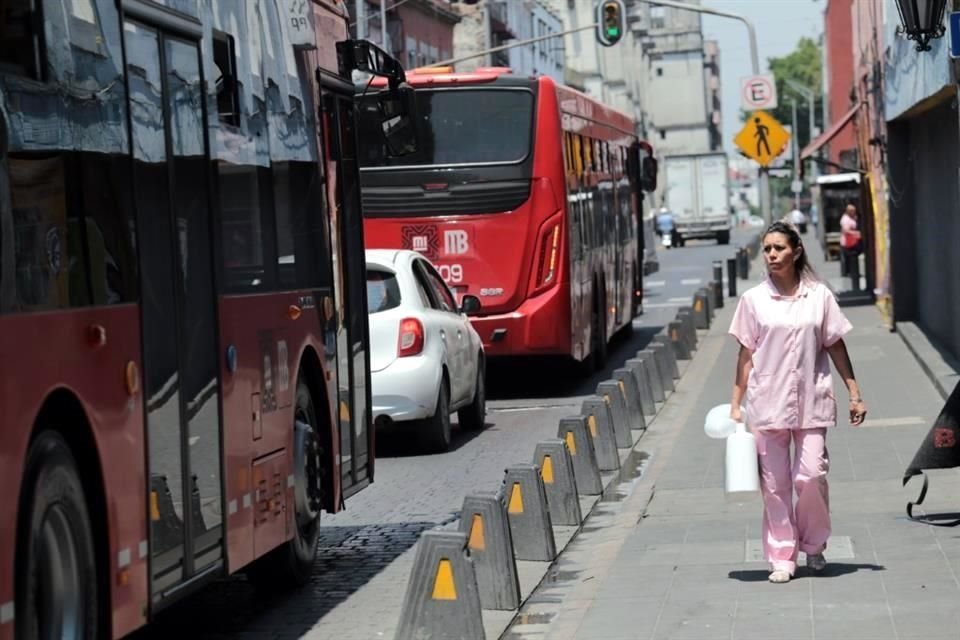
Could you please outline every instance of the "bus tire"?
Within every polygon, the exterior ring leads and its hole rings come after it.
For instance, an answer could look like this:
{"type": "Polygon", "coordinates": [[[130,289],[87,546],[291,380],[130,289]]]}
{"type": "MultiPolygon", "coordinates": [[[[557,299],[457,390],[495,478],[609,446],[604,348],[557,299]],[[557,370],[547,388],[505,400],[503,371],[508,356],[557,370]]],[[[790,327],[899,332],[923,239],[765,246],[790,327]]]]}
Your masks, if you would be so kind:
{"type": "Polygon", "coordinates": [[[16,562],[15,612],[16,638],[25,640],[52,637],[55,629],[81,629],[80,639],[94,640],[105,632],[100,628],[98,579],[91,520],[83,485],[74,457],[65,439],[56,431],[44,430],[37,435],[30,446],[25,467],[20,503],[22,510],[18,528],[16,562]]]}
{"type": "Polygon", "coordinates": [[[306,381],[305,373],[302,369],[298,375],[294,413],[294,448],[293,453],[294,495],[293,515],[294,519],[293,538],[254,563],[248,572],[248,576],[254,583],[266,589],[301,587],[309,581],[316,558],[319,538],[322,504],[323,452],[320,443],[319,425],[312,395],[306,381]]]}
{"type": "Polygon", "coordinates": [[[598,293],[595,297],[594,310],[594,315],[593,319],[595,323],[592,333],[593,337],[593,347],[591,351],[593,356],[593,363],[594,369],[598,371],[603,369],[606,365],[607,361],[607,337],[606,333],[605,308],[604,296],[598,293]]]}
{"type": "Polygon", "coordinates": [[[460,428],[470,431],[478,431],[483,429],[485,425],[486,409],[485,404],[486,400],[485,377],[485,364],[482,355],[478,355],[477,378],[475,384],[475,394],[472,402],[458,411],[458,417],[460,428]]]}
{"type": "Polygon", "coordinates": [[[448,382],[445,373],[441,381],[435,413],[424,421],[421,428],[421,441],[426,449],[432,453],[442,453],[448,451],[451,443],[450,403],[448,382]]]}

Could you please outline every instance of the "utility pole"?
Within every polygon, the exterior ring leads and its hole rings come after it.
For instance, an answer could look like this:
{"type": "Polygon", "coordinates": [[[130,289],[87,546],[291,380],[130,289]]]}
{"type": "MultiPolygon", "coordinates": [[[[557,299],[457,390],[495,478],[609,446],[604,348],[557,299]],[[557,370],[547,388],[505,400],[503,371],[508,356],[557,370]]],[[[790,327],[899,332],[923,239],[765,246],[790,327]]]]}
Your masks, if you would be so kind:
{"type": "Polygon", "coordinates": [[[379,0],[379,1],[381,32],[381,47],[385,52],[390,53],[387,42],[387,28],[386,5],[387,0],[379,0]]]}
{"type": "Polygon", "coordinates": [[[355,0],[355,11],[356,15],[355,19],[356,29],[356,37],[358,40],[365,39],[365,35],[368,31],[368,28],[365,8],[366,0],[355,0]]]}
{"type": "Polygon", "coordinates": [[[792,146],[793,154],[793,177],[791,186],[794,193],[794,208],[800,210],[800,190],[796,188],[800,176],[799,169],[800,156],[798,130],[798,117],[797,102],[795,98],[791,97],[792,122],[793,136],[792,146]]]}
{"type": "MultiPolygon", "coordinates": [[[[815,127],[815,110],[816,104],[814,91],[798,82],[789,78],[784,80],[788,86],[807,100],[808,104],[809,137],[807,144],[811,142],[816,138],[815,127]]],[[[817,162],[812,163],[811,177],[814,183],[816,183],[816,179],[819,174],[817,162]]]]}

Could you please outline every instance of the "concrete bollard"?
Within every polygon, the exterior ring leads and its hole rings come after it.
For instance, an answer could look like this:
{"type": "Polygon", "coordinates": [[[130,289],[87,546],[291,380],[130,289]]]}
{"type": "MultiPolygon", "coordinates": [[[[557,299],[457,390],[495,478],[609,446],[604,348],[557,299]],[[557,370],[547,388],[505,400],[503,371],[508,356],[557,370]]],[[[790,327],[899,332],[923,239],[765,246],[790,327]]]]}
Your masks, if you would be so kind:
{"type": "Polygon", "coordinates": [[[669,364],[667,352],[669,348],[666,345],[659,343],[654,340],[648,345],[646,350],[653,353],[660,377],[661,385],[664,391],[665,396],[675,390],[674,381],[671,368],[669,364]]]}
{"type": "Polygon", "coordinates": [[[553,561],[556,556],[556,548],[543,480],[539,468],[532,464],[516,464],[506,469],[503,489],[507,504],[507,511],[513,543],[515,557],[520,560],[553,561]]]}
{"type": "Polygon", "coordinates": [[[593,440],[598,467],[602,471],[614,471],[620,468],[619,454],[617,450],[616,439],[613,423],[613,417],[610,405],[601,397],[591,396],[584,400],[581,407],[581,414],[586,417],[588,430],[593,440]]]}
{"type": "Polygon", "coordinates": [[[651,385],[654,400],[661,403],[666,401],[666,396],[662,381],[663,377],[657,363],[655,354],[650,349],[645,349],[637,352],[635,357],[645,363],[651,385]]]}
{"type": "Polygon", "coordinates": [[[673,380],[678,380],[680,376],[679,368],[674,351],[672,347],[671,341],[665,330],[665,334],[655,336],[651,343],[656,344],[664,345],[664,352],[667,368],[673,380]]]}
{"type": "Polygon", "coordinates": [[[566,444],[562,439],[540,441],[536,446],[533,462],[540,468],[547,497],[547,502],[552,524],[557,525],[578,526],[583,519],[580,507],[572,459],[566,444]]]}
{"type": "Polygon", "coordinates": [[[749,254],[746,248],[741,247],[737,254],[737,258],[739,274],[740,279],[745,280],[749,280],[749,254]]]}
{"type": "Polygon", "coordinates": [[[418,640],[424,638],[484,638],[481,604],[474,565],[467,549],[467,536],[461,532],[431,530],[423,533],[419,539],[413,567],[405,594],[403,606],[395,640],[418,640]]]}
{"type": "Polygon", "coordinates": [[[678,320],[669,323],[668,325],[670,340],[677,360],[690,360],[691,356],[689,346],[684,335],[684,327],[682,322],[678,320]]]}
{"type": "Polygon", "coordinates": [[[713,281],[715,284],[714,293],[715,299],[714,297],[715,308],[719,309],[724,307],[723,278],[723,265],[722,261],[713,261],[713,281]]]}
{"type": "Polygon", "coordinates": [[[656,415],[656,407],[649,364],[642,359],[635,357],[626,361],[625,365],[631,372],[634,376],[638,386],[643,412],[646,416],[656,415]]]}
{"type": "Polygon", "coordinates": [[[714,284],[711,280],[706,287],[703,287],[699,290],[703,293],[707,306],[707,311],[708,325],[712,323],[713,318],[715,314],[714,295],[714,284]]]}
{"type": "Polygon", "coordinates": [[[511,533],[503,497],[492,493],[479,493],[466,496],[463,503],[460,522],[460,531],[467,535],[467,544],[475,569],[482,609],[503,610],[517,610],[521,602],[521,595],[511,533]]]}
{"type": "Polygon", "coordinates": [[[633,437],[631,433],[631,420],[626,399],[626,392],[621,382],[614,380],[599,382],[596,393],[607,402],[611,412],[616,448],[630,448],[633,444],[633,437]]]}
{"type": "Polygon", "coordinates": [[[558,435],[566,444],[573,462],[574,474],[578,491],[581,495],[600,495],[603,490],[599,468],[597,462],[593,441],[588,432],[587,422],[585,416],[568,416],[560,420],[558,435]]]}
{"type": "Polygon", "coordinates": [[[646,430],[646,424],[638,385],[636,379],[631,371],[625,368],[621,368],[613,370],[613,378],[622,385],[630,420],[630,430],[646,430]]]}
{"type": "Polygon", "coordinates": [[[698,338],[697,334],[693,307],[683,307],[678,310],[677,319],[682,322],[684,329],[684,337],[687,343],[688,348],[691,353],[695,352],[698,346],[698,338]]]}
{"type": "Polygon", "coordinates": [[[699,330],[709,330],[709,316],[708,303],[705,295],[701,290],[694,295],[693,304],[693,318],[695,328],[699,330]]]}

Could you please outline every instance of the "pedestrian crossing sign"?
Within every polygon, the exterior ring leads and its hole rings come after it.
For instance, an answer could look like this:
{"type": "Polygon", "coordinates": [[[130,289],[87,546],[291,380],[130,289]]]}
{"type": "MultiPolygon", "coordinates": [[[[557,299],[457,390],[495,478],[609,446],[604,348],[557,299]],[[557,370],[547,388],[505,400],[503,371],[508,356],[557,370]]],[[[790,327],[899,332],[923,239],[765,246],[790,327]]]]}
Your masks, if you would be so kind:
{"type": "Polygon", "coordinates": [[[743,128],[734,139],[734,143],[745,155],[758,162],[761,166],[766,167],[777,157],[783,153],[790,139],[790,134],[775,118],[763,111],[754,111],[748,115],[747,121],[743,128]]]}

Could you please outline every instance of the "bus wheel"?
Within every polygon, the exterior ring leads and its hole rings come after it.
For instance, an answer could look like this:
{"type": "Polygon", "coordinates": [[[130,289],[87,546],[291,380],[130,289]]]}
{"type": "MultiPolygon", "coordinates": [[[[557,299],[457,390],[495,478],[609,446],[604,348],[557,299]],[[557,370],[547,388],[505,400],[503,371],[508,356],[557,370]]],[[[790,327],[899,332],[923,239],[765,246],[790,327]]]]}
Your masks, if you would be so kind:
{"type": "Polygon", "coordinates": [[[91,523],[82,483],[71,450],[61,435],[53,431],[42,431],[29,448],[21,494],[21,504],[25,509],[19,525],[17,546],[15,610],[16,638],[28,640],[52,638],[95,639],[102,630],[98,629],[98,581],[91,523]]]}
{"type": "Polygon", "coordinates": [[[422,429],[422,441],[426,449],[432,452],[441,453],[449,449],[451,441],[450,407],[449,390],[446,376],[442,376],[435,414],[423,422],[422,429]]]}
{"type": "Polygon", "coordinates": [[[311,393],[305,381],[305,374],[301,371],[298,376],[294,417],[294,537],[289,541],[254,564],[248,573],[254,582],[268,589],[280,586],[293,587],[305,585],[311,576],[318,545],[322,504],[322,490],[323,452],[320,443],[317,418],[311,393]]]}
{"type": "Polygon", "coordinates": [[[593,339],[593,363],[595,370],[601,370],[606,366],[607,358],[607,341],[605,315],[605,307],[598,296],[593,306],[594,309],[592,333],[593,339]]]}

